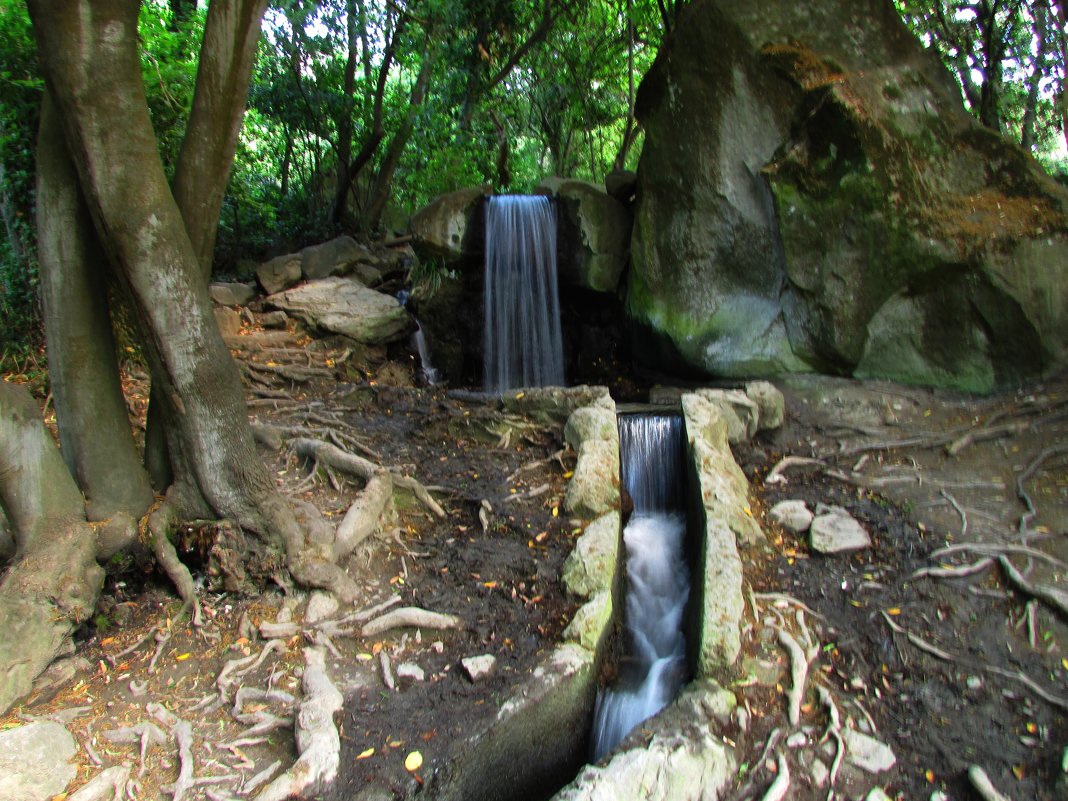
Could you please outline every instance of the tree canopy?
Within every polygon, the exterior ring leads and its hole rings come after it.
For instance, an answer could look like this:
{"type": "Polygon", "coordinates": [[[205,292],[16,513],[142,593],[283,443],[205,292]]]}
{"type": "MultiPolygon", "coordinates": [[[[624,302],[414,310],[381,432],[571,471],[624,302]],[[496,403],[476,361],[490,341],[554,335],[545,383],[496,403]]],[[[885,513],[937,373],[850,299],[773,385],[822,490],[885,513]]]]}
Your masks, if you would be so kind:
{"type": "MultiPolygon", "coordinates": [[[[528,191],[541,176],[556,174],[599,181],[614,168],[634,168],[641,148],[641,133],[633,117],[633,94],[685,0],[462,0],[328,0],[322,3],[276,0],[266,10],[233,168],[221,206],[217,240],[205,256],[222,274],[243,275],[251,261],[346,230],[366,236],[402,226],[407,214],[436,195],[461,186],[488,183],[497,191],[528,191]]],[[[983,123],[1015,139],[1054,169],[1066,142],[1065,62],[1067,21],[1064,0],[894,0],[904,20],[940,56],[961,84],[964,102],[983,123]]],[[[2,0],[0,20],[0,210],[4,225],[0,253],[0,301],[9,342],[31,337],[39,318],[33,216],[34,144],[43,85],[28,17],[22,2],[2,0]]],[[[138,20],[141,73],[164,170],[173,179],[190,117],[207,10],[180,0],[143,0],[138,20]]]]}

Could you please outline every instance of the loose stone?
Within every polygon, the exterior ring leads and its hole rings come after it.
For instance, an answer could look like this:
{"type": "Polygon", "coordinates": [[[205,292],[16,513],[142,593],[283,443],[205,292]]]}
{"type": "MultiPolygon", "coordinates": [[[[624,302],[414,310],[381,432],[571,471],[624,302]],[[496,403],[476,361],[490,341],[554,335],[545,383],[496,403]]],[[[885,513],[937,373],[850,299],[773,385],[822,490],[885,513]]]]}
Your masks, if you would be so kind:
{"type": "Polygon", "coordinates": [[[478,656],[465,658],[461,660],[461,665],[466,674],[471,681],[476,683],[486,678],[492,674],[496,665],[496,658],[489,654],[478,656]]]}

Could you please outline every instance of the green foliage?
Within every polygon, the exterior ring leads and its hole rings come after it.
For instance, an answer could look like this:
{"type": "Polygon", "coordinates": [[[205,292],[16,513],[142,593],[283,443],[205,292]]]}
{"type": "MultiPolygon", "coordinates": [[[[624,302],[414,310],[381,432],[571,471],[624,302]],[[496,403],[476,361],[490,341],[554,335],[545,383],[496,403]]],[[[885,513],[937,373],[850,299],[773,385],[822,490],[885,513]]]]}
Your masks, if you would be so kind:
{"type": "Polygon", "coordinates": [[[33,222],[34,206],[34,147],[40,101],[43,85],[38,76],[35,48],[30,23],[24,6],[4,0],[0,4],[0,218],[0,318],[5,321],[0,333],[0,348],[23,347],[40,339],[40,312],[37,296],[38,282],[33,222]]]}
{"type": "Polygon", "coordinates": [[[1063,3],[1051,0],[1018,0],[996,3],[977,3],[970,0],[894,0],[904,21],[926,45],[934,49],[960,86],[965,105],[985,125],[1003,133],[1037,155],[1048,168],[1063,160],[1068,139],[1065,60],[1068,56],[1068,20],[1063,3]]]}
{"type": "MultiPolygon", "coordinates": [[[[265,15],[261,45],[217,237],[216,271],[245,277],[252,262],[328,238],[345,229],[369,235],[404,225],[407,215],[437,195],[464,186],[490,184],[498,191],[528,191],[542,176],[559,174],[599,181],[617,164],[633,168],[641,147],[630,117],[634,91],[683,2],[657,0],[380,0],[275,0],[265,15]]],[[[14,210],[0,240],[0,303],[7,339],[27,338],[39,325],[33,227],[34,140],[41,91],[30,24],[22,3],[0,0],[0,193],[14,210]]],[[[193,96],[207,4],[183,3],[179,17],[168,0],[142,0],[139,26],[142,76],[165,170],[173,174],[193,96]]]]}

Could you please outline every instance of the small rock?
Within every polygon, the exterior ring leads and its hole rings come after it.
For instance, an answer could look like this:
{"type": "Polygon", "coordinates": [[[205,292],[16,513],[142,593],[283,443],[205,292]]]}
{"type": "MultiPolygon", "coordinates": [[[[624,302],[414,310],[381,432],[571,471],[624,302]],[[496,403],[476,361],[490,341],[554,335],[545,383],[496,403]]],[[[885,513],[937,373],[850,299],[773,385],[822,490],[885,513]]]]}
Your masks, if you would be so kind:
{"type": "Polygon", "coordinates": [[[76,656],[55,661],[34,681],[33,688],[34,692],[43,696],[54,693],[71,680],[80,672],[85,673],[92,670],[92,665],[83,657],[76,656]]]}
{"type": "Polygon", "coordinates": [[[425,672],[419,665],[412,663],[404,663],[397,666],[395,672],[398,679],[408,680],[415,682],[421,682],[425,680],[425,672]]]}
{"type": "Polygon", "coordinates": [[[814,517],[813,513],[809,509],[803,500],[787,500],[777,503],[770,511],[770,516],[773,521],[788,531],[799,534],[809,530],[814,517]]]}
{"type": "Polygon", "coordinates": [[[808,738],[804,732],[794,732],[786,741],[787,746],[792,749],[798,749],[803,747],[808,743],[808,738]]]}
{"type": "Polygon", "coordinates": [[[338,599],[331,593],[317,590],[311,593],[304,615],[304,621],[308,624],[313,624],[328,618],[338,610],[339,604],[338,599]]]}
{"type": "Polygon", "coordinates": [[[894,801],[881,787],[873,787],[865,797],[864,801],[894,801]]]}
{"type": "Polygon", "coordinates": [[[824,514],[818,514],[813,520],[810,527],[810,543],[813,550],[825,554],[830,554],[863,549],[871,546],[870,535],[852,516],[833,512],[824,514]]]}
{"type": "Polygon", "coordinates": [[[981,678],[973,675],[966,678],[966,685],[968,689],[973,691],[981,689],[983,685],[983,682],[981,678]]]}
{"type": "Polygon", "coordinates": [[[929,801],[950,801],[949,796],[944,792],[940,790],[936,790],[929,796],[929,801]]]}
{"type": "Polygon", "coordinates": [[[215,318],[220,331],[224,337],[235,337],[240,334],[242,321],[240,313],[234,309],[226,306],[215,306],[213,309],[215,318]]]}
{"type": "Polygon", "coordinates": [[[745,384],[745,394],[756,403],[759,410],[759,422],[758,429],[762,431],[782,427],[785,415],[785,403],[783,394],[774,385],[766,381],[752,381],[745,384]]]}
{"type": "Polygon", "coordinates": [[[844,729],[841,734],[847,748],[848,760],[855,766],[869,773],[878,773],[890,769],[896,762],[896,758],[891,749],[883,743],[870,736],[851,729],[844,729]]]}
{"type": "Polygon", "coordinates": [[[45,801],[64,792],[67,786],[77,776],[77,768],[68,761],[78,752],[78,744],[70,733],[61,724],[51,721],[38,721],[0,732],[0,797],[8,801],[45,801]]]}
{"type": "Polygon", "coordinates": [[[224,306],[240,306],[245,305],[256,295],[256,288],[252,284],[224,282],[214,282],[209,285],[209,295],[215,303],[224,306]]]}
{"type": "Polygon", "coordinates": [[[444,649],[444,644],[441,640],[432,642],[430,647],[435,653],[439,654],[443,653],[444,649]]]}
{"type": "Polygon", "coordinates": [[[479,656],[465,658],[461,660],[461,665],[466,674],[471,681],[476,683],[488,677],[494,672],[496,665],[496,658],[492,655],[487,654],[479,656]]]}
{"type": "Polygon", "coordinates": [[[260,314],[257,318],[258,322],[266,329],[283,329],[286,327],[289,317],[284,311],[278,310],[260,314]]]}
{"type": "Polygon", "coordinates": [[[829,779],[829,769],[823,761],[817,758],[813,758],[811,764],[808,769],[813,785],[817,788],[821,788],[825,786],[829,779]]]}
{"type": "Polygon", "coordinates": [[[734,714],[736,724],[740,732],[744,733],[748,731],[750,720],[750,714],[742,707],[736,707],[734,714]]]}

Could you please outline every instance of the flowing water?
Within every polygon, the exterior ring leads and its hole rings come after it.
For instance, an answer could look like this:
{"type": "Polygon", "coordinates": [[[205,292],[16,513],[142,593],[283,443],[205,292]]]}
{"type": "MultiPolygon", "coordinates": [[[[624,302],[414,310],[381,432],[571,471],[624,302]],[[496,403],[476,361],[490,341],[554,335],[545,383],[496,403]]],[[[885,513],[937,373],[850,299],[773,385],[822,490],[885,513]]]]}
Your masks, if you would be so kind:
{"type": "Polygon", "coordinates": [[[683,630],[683,617],[689,593],[689,573],[685,558],[686,523],[684,513],[683,442],[681,417],[664,415],[620,415],[619,424],[623,486],[634,501],[634,512],[624,531],[627,566],[625,601],[627,644],[618,682],[598,694],[591,747],[594,762],[612,750],[635,726],[660,711],[675,697],[687,677],[686,646],[683,630]]]}
{"type": "Polygon", "coordinates": [[[426,382],[429,386],[433,386],[439,383],[441,379],[440,372],[432,363],[430,351],[425,335],[418,320],[415,320],[416,330],[412,335],[412,343],[420,359],[421,371],[426,382]]]}
{"type": "Polygon", "coordinates": [[[555,211],[548,197],[539,196],[499,195],[490,197],[487,210],[486,227],[484,360],[484,389],[497,394],[516,387],[559,386],[564,384],[563,353],[557,280],[555,211]]]}

